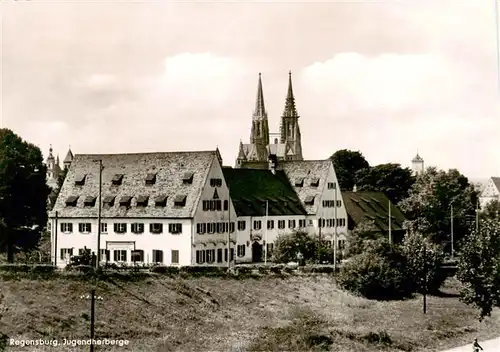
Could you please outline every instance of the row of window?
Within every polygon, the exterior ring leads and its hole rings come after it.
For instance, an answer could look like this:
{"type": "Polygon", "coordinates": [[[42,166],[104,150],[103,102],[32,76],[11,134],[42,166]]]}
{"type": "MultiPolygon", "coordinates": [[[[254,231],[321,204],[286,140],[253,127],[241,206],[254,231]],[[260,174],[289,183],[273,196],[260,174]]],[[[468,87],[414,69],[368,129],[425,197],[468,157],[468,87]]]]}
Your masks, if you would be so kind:
{"type": "MultiPolygon", "coordinates": [[[[228,251],[226,247],[226,249],[218,248],[219,249],[196,250],[196,264],[203,264],[205,263],[210,264],[217,262],[218,263],[228,262],[228,251]]],[[[230,250],[230,261],[234,261],[234,250],[232,247],[230,250]]]]}
{"type": "MultiPolygon", "coordinates": [[[[117,186],[122,185],[125,174],[114,174],[110,184],[117,186]]],[[[145,180],[145,185],[154,185],[156,182],[157,176],[156,178],[157,173],[147,173],[145,180]]],[[[76,186],[81,186],[85,185],[87,174],[82,174],[75,176],[74,182],[76,186]]],[[[182,177],[183,184],[192,184],[193,180],[194,172],[185,172],[182,177]]],[[[214,181],[218,179],[213,179],[214,181]]],[[[212,182],[212,178],[211,181],[212,182]]]]}
{"type": "Polygon", "coordinates": [[[203,200],[202,203],[202,207],[203,211],[223,211],[221,210],[227,211],[229,208],[229,204],[228,200],[220,201],[222,200],[203,200]]]}
{"type": "MultiPolygon", "coordinates": [[[[131,207],[132,201],[133,196],[123,196],[117,201],[115,196],[105,196],[102,202],[104,209],[108,209],[115,206],[116,201],[118,204],[118,206],[127,208],[131,207]]],[[[186,203],[187,196],[182,194],[174,196],[174,207],[184,207],[186,203]]],[[[147,207],[149,203],[149,196],[141,195],[136,197],[136,207],[147,207]]],[[[168,197],[163,195],[159,195],[153,199],[155,207],[166,207],[166,203],[168,197]]],[[[78,203],[80,196],[72,195],[66,199],[66,207],[76,207],[78,203]]],[[[97,197],[93,196],[87,196],[83,201],[84,207],[95,207],[97,197]]]]}
{"type": "MultiPolygon", "coordinates": [[[[149,263],[164,264],[164,254],[162,250],[152,250],[151,261],[148,257],[146,262],[145,259],[144,250],[137,249],[139,250],[132,250],[131,252],[130,261],[136,263],[136,262],[141,263],[147,262],[149,263]]],[[[113,256],[113,262],[128,262],[128,250],[112,250],[113,256]]],[[[74,255],[73,248],[60,248],[60,260],[68,260],[74,255]]],[[[100,249],[101,257],[101,261],[105,261],[107,262],[111,261],[111,251],[106,249],[100,249]]],[[[171,250],[171,264],[179,264],[179,250],[171,250]]],[[[78,249],[78,255],[84,254],[84,249],[78,249]]]]}
{"type": "Polygon", "coordinates": [[[318,219],[318,226],[321,227],[342,227],[346,226],[346,219],[344,218],[337,218],[336,221],[336,223],[334,218],[330,218],[332,219],[318,219]]]}
{"type": "MultiPolygon", "coordinates": [[[[153,234],[160,234],[164,232],[164,228],[162,223],[150,223],[149,226],[149,232],[153,234]]],[[[128,224],[126,223],[113,223],[113,229],[114,233],[123,234],[127,232],[128,224]]],[[[182,233],[182,223],[172,223],[168,225],[168,232],[171,234],[178,234],[182,233]]],[[[140,234],[144,233],[144,223],[131,223],[130,226],[130,231],[135,234],[140,234]]],[[[78,223],[78,229],[80,233],[90,233],[92,229],[92,223],[78,223]]],[[[60,228],[61,232],[66,233],[73,233],[73,223],[61,223],[60,228]]],[[[108,234],[108,223],[101,223],[101,234],[108,234]]]]}
{"type": "MultiPolygon", "coordinates": [[[[322,205],[323,203],[323,207],[335,207],[335,201],[333,200],[323,200],[322,205]]],[[[337,200],[336,203],[336,207],[341,207],[342,202],[340,201],[342,200],[337,200]]]]}

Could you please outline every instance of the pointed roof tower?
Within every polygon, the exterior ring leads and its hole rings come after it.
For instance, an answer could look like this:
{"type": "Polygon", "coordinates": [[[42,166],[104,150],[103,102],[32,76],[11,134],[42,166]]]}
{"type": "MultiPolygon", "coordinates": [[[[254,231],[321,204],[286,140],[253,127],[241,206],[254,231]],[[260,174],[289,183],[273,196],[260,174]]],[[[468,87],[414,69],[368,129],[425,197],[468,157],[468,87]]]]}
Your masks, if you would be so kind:
{"type": "Polygon", "coordinates": [[[267,118],[267,114],[265,108],[263,92],[261,74],[259,71],[258,87],[255,108],[254,113],[253,115],[254,119],[260,119],[267,118]]]}
{"type": "Polygon", "coordinates": [[[238,156],[237,158],[240,160],[246,160],[246,156],[243,145],[242,141],[240,140],[238,156]]]}
{"type": "Polygon", "coordinates": [[[295,100],[293,92],[291,75],[291,71],[289,71],[289,75],[288,90],[284,108],[283,117],[299,117],[296,108],[295,104],[295,100]]]}
{"type": "Polygon", "coordinates": [[[50,143],[49,150],[49,154],[47,160],[53,160],[54,158],[53,153],[53,149],[51,144],[50,143]]]}
{"type": "Polygon", "coordinates": [[[58,156],[57,154],[56,161],[56,165],[59,166],[60,164],[59,154],[58,156]]]}
{"type": "Polygon", "coordinates": [[[70,162],[73,160],[73,156],[74,157],[70,147],[69,148],[69,149],[65,158],[63,162],[65,163],[70,162]]]}

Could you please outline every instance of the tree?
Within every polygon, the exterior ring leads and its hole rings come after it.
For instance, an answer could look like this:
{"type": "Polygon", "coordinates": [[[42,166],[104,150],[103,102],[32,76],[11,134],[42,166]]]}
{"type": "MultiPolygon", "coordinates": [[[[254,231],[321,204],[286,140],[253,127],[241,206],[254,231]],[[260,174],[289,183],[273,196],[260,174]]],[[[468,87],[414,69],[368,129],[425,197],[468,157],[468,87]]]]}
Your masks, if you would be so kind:
{"type": "Polygon", "coordinates": [[[415,182],[415,178],[409,168],[403,168],[398,164],[387,163],[379,165],[366,169],[360,171],[357,175],[358,189],[366,191],[378,191],[383,192],[395,205],[408,196],[409,191],[415,182]]]}
{"type": "Polygon", "coordinates": [[[370,165],[364,157],[361,152],[357,151],[352,151],[344,149],[345,150],[340,150],[334,153],[330,158],[333,162],[334,167],[338,182],[341,190],[346,191],[350,191],[354,186],[357,182],[356,174],[360,171],[370,168],[370,165]]]}
{"type": "Polygon", "coordinates": [[[15,246],[25,250],[36,247],[47,222],[47,198],[50,191],[46,183],[46,167],[43,162],[43,157],[39,148],[32,144],[24,141],[9,129],[0,129],[0,242],[0,250],[7,251],[8,262],[13,262],[15,246]]]}
{"type": "Polygon", "coordinates": [[[453,216],[454,242],[459,242],[469,230],[474,221],[478,192],[458,170],[453,169],[446,172],[435,168],[428,168],[423,174],[419,175],[409,192],[409,196],[399,203],[399,207],[405,214],[408,220],[404,225],[406,229],[428,235],[436,243],[447,244],[445,249],[448,254],[451,235],[451,208],[453,204],[453,216]]]}
{"type": "Polygon", "coordinates": [[[364,252],[371,247],[373,247],[373,243],[377,240],[376,235],[378,230],[373,219],[368,221],[362,222],[355,227],[352,231],[348,232],[346,239],[346,257],[351,257],[360,254],[364,252]]]}
{"type": "Polygon", "coordinates": [[[274,246],[272,258],[275,263],[285,263],[297,260],[297,256],[300,251],[305,261],[309,262],[319,260],[318,255],[323,257],[328,255],[328,251],[320,245],[319,240],[305,232],[297,231],[292,233],[283,235],[279,235],[274,244],[274,246]]]}
{"type": "Polygon", "coordinates": [[[499,219],[500,221],[500,201],[498,200],[492,200],[485,205],[484,209],[480,212],[479,216],[481,220],[488,219],[499,219]]]}
{"type": "Polygon", "coordinates": [[[457,278],[463,283],[463,287],[461,291],[461,300],[466,303],[474,306],[479,309],[479,321],[483,320],[485,316],[490,316],[491,312],[494,307],[500,307],[500,222],[491,219],[487,219],[482,222],[478,232],[474,230],[467,235],[463,241],[461,252],[457,265],[457,278]]]}
{"type": "Polygon", "coordinates": [[[441,269],[444,259],[444,255],[442,247],[433,243],[421,233],[409,231],[404,237],[402,245],[402,250],[407,260],[407,270],[413,279],[413,283],[418,291],[422,293],[426,292],[437,293],[447,277],[441,269]]]}

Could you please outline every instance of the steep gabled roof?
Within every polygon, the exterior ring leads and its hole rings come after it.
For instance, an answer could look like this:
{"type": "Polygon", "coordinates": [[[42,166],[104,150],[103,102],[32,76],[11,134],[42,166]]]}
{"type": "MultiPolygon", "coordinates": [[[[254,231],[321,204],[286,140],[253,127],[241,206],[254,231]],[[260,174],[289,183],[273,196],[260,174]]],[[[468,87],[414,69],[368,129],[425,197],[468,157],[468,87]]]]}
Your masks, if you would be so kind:
{"type": "Polygon", "coordinates": [[[216,151],[201,151],[197,152],[181,152],[122,154],[90,155],[76,154],[73,160],[53,210],[58,212],[58,217],[96,217],[98,206],[92,207],[84,207],[84,201],[87,196],[98,196],[99,183],[98,178],[99,164],[95,161],[101,159],[103,164],[102,181],[102,199],[114,197],[115,201],[113,206],[106,206],[102,208],[102,217],[154,217],[189,218],[193,216],[212,163],[216,158],[216,151]],[[154,199],[160,195],[167,195],[166,206],[155,206],[154,201],[145,207],[136,207],[136,197],[145,196],[154,199]],[[66,206],[66,199],[70,196],[79,196],[76,207],[66,206]],[[186,195],[186,201],[184,206],[173,205],[177,195],[186,195]],[[183,177],[186,172],[193,172],[192,184],[183,182],[183,177]],[[125,197],[133,197],[130,206],[120,206],[120,200],[125,197]],[[121,184],[115,186],[111,180],[118,174],[124,175],[121,184]],[[87,175],[83,185],[75,185],[75,179],[82,174],[87,175]],[[146,179],[150,173],[156,174],[155,184],[147,184],[146,179]]]}
{"type": "Polygon", "coordinates": [[[500,177],[491,177],[491,178],[493,182],[493,183],[499,192],[500,190],[500,177]]]}
{"type": "Polygon", "coordinates": [[[278,162],[278,168],[283,170],[287,176],[287,177],[305,208],[308,214],[316,214],[320,201],[320,197],[324,188],[332,160],[327,159],[328,160],[291,161],[284,161],[278,162]],[[305,204],[307,199],[311,197],[314,197],[314,203],[310,205],[305,204]],[[296,185],[295,179],[304,179],[303,185],[301,186],[296,185]],[[311,186],[311,180],[319,179],[318,186],[311,186]]]}
{"type": "MultiPolygon", "coordinates": [[[[363,192],[342,192],[342,195],[346,209],[348,215],[355,225],[357,225],[363,222],[372,220],[380,231],[386,232],[389,228],[389,199],[381,192],[363,192]]],[[[402,230],[403,221],[407,219],[391,201],[392,230],[402,230]]]]}
{"type": "Polygon", "coordinates": [[[301,202],[287,178],[285,172],[277,170],[275,174],[268,170],[256,169],[234,169],[230,167],[223,167],[223,174],[230,188],[230,192],[231,198],[238,216],[265,216],[265,207],[266,199],[268,202],[268,215],[272,216],[287,215],[306,215],[306,212],[301,202]]]}
{"type": "Polygon", "coordinates": [[[63,163],[72,162],[72,161],[74,158],[74,156],[71,150],[72,149],[69,149],[65,158],[63,161],[63,163]]]}

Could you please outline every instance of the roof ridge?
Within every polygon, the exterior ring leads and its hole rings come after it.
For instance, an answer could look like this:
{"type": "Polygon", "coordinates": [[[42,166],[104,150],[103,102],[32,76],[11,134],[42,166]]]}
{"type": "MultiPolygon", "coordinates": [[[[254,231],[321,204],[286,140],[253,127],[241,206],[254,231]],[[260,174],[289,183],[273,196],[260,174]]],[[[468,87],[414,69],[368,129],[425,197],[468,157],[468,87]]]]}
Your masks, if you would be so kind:
{"type": "Polygon", "coordinates": [[[125,153],[118,153],[102,154],[96,153],[78,154],[74,154],[74,157],[79,156],[93,156],[91,157],[100,156],[112,156],[133,155],[143,155],[164,154],[177,154],[198,153],[214,153],[217,151],[215,150],[202,150],[198,151],[195,150],[191,151],[178,151],[156,152],[147,152],[125,153]]]}

